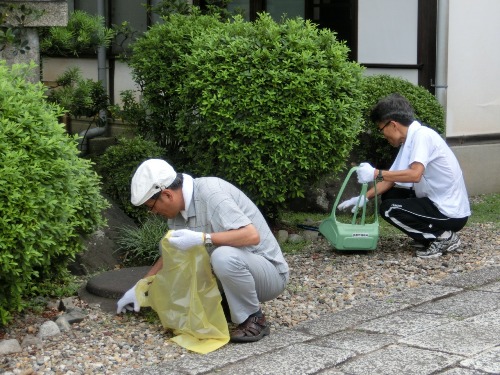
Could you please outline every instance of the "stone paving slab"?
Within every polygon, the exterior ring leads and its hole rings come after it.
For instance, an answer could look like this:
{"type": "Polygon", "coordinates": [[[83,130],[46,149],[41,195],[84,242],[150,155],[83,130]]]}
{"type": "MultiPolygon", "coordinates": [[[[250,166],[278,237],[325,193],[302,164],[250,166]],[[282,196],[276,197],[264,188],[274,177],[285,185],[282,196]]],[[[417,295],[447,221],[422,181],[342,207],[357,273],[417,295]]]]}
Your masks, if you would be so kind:
{"type": "Polygon", "coordinates": [[[251,358],[244,362],[231,365],[217,372],[217,374],[226,375],[250,374],[255,375],[281,375],[288,374],[292,375],[303,374],[313,374],[325,368],[332,367],[354,356],[354,352],[340,349],[321,347],[313,345],[301,344],[295,344],[277,351],[260,356],[251,358]]]}
{"type": "Polygon", "coordinates": [[[366,375],[370,374],[391,375],[422,375],[431,374],[446,368],[464,358],[460,356],[421,349],[394,345],[367,355],[355,358],[340,366],[340,370],[351,375],[366,375]]]}
{"type": "Polygon", "coordinates": [[[479,371],[475,370],[471,370],[466,368],[453,368],[439,373],[439,375],[485,375],[484,372],[479,371]]]}
{"type": "Polygon", "coordinates": [[[351,308],[334,313],[330,315],[324,316],[312,321],[304,322],[293,328],[307,334],[318,336],[324,336],[353,327],[367,320],[373,319],[393,313],[404,309],[411,306],[408,304],[401,304],[389,301],[384,300],[380,301],[371,301],[357,305],[351,308]]]}
{"type": "MultiPolygon", "coordinates": [[[[248,358],[255,358],[267,353],[276,351],[295,343],[300,343],[309,341],[315,337],[289,329],[286,330],[281,330],[279,334],[272,334],[255,343],[239,344],[229,343],[220,349],[205,355],[190,353],[160,368],[156,368],[156,372],[150,372],[153,374],[161,374],[165,375],[174,374],[199,374],[217,370],[219,367],[240,361],[244,361],[248,358]]],[[[141,371],[135,371],[129,370],[125,374],[132,374],[143,375],[141,371]]]]}
{"type": "Polygon", "coordinates": [[[500,308],[500,294],[478,291],[467,291],[451,297],[418,306],[412,309],[413,311],[445,315],[453,317],[460,317],[465,318],[473,316],[483,312],[494,310],[500,308]]]}
{"type": "Polygon", "coordinates": [[[460,288],[471,288],[497,281],[500,281],[500,266],[493,266],[478,270],[451,276],[438,282],[437,284],[440,285],[452,286],[460,288]]]}
{"type": "Polygon", "coordinates": [[[465,367],[476,370],[480,370],[492,374],[500,374],[500,348],[498,346],[492,349],[481,353],[477,355],[472,358],[464,360],[460,364],[465,367]]]}
{"type": "Polygon", "coordinates": [[[325,370],[324,370],[319,373],[322,375],[349,375],[335,368],[330,368],[325,370]]]}
{"type": "Polygon", "coordinates": [[[500,320],[499,318],[500,310],[494,310],[494,311],[445,325],[411,336],[403,338],[398,342],[422,348],[467,356],[472,356],[494,347],[499,344],[500,332],[500,320]]]}
{"type": "Polygon", "coordinates": [[[181,360],[176,362],[175,367],[187,374],[197,374],[214,370],[224,365],[229,364],[249,358],[256,358],[271,352],[275,352],[287,346],[311,340],[312,336],[306,335],[302,333],[291,330],[282,330],[279,335],[272,334],[256,343],[240,344],[234,344],[230,343],[221,349],[203,356],[194,354],[190,357],[187,356],[181,360]]]}
{"type": "Polygon", "coordinates": [[[323,346],[332,348],[343,349],[355,352],[358,354],[362,354],[370,352],[395,343],[398,340],[394,337],[389,335],[352,330],[348,330],[330,335],[328,337],[316,340],[309,343],[319,346],[323,346]]]}
{"type": "MultiPolygon", "coordinates": [[[[199,355],[195,358],[186,357],[163,366],[156,366],[138,369],[127,369],[119,374],[136,375],[162,375],[185,374],[199,374],[214,373],[222,375],[248,374],[259,375],[288,374],[292,375],[303,374],[313,374],[325,368],[332,367],[355,355],[355,353],[347,350],[337,349],[299,343],[259,355],[248,356],[244,359],[228,361],[228,358],[220,358],[220,362],[209,354],[204,356],[199,355]],[[224,367],[217,370],[218,366],[224,367]]],[[[241,348],[247,347],[249,344],[233,346],[241,348]]],[[[336,371],[331,374],[343,374],[336,371]]]]}
{"type": "Polygon", "coordinates": [[[500,282],[494,282],[496,283],[486,284],[488,285],[483,285],[477,288],[476,290],[483,291],[498,293],[500,293],[500,282]]]}
{"type": "Polygon", "coordinates": [[[373,320],[362,324],[356,328],[359,329],[373,332],[389,334],[401,336],[409,336],[450,323],[456,321],[456,319],[442,315],[417,313],[413,311],[402,311],[391,315],[373,320]]]}
{"type": "Polygon", "coordinates": [[[420,304],[457,293],[463,290],[462,288],[451,287],[447,286],[435,285],[428,285],[418,288],[410,288],[398,293],[393,294],[385,298],[389,302],[403,304],[407,304],[413,306],[420,305],[420,304]]]}

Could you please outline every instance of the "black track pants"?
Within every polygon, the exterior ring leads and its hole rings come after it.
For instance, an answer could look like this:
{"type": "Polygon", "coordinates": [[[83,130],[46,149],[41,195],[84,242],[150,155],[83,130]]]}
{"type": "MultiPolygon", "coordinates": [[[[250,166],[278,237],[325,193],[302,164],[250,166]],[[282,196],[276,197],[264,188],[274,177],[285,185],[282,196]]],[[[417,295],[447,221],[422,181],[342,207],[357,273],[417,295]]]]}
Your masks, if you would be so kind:
{"type": "Polygon", "coordinates": [[[462,229],[467,222],[468,217],[462,218],[450,218],[442,214],[429,198],[416,198],[413,190],[400,188],[394,188],[384,193],[381,197],[382,201],[380,207],[379,213],[387,222],[396,227],[417,241],[425,243],[432,241],[446,231],[451,231],[456,232],[462,229]]]}

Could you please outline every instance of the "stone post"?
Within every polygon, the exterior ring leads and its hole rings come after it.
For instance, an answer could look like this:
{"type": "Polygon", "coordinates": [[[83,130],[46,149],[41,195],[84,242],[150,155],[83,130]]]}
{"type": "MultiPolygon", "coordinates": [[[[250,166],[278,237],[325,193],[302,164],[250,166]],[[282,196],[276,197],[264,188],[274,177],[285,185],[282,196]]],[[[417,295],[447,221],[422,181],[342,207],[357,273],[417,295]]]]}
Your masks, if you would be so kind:
{"type": "MultiPolygon", "coordinates": [[[[48,26],[66,26],[68,21],[68,4],[67,0],[34,0],[28,1],[12,0],[0,1],[0,5],[4,5],[11,4],[17,7],[24,5],[29,8],[39,12],[40,16],[32,19],[28,18],[24,24],[20,26],[22,31],[21,35],[21,39],[27,41],[30,50],[24,50],[24,53],[20,53],[19,46],[13,45],[7,45],[3,51],[0,51],[0,59],[6,60],[9,65],[20,63],[30,63],[32,60],[37,66],[32,76],[31,81],[37,83],[40,79],[40,54],[38,28],[48,26]]],[[[12,17],[6,21],[15,26],[19,24],[12,17]]]]}

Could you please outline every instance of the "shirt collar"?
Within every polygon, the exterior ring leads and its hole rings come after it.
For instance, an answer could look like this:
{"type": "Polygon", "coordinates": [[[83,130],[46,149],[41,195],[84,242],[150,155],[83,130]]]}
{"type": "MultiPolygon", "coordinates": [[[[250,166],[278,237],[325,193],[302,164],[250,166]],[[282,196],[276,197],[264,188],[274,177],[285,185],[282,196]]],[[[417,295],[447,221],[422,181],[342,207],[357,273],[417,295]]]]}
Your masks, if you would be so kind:
{"type": "Polygon", "coordinates": [[[187,221],[188,217],[187,211],[188,212],[192,202],[193,192],[193,178],[189,175],[183,173],[183,183],[182,190],[184,202],[185,209],[181,211],[180,212],[184,219],[187,221]]]}

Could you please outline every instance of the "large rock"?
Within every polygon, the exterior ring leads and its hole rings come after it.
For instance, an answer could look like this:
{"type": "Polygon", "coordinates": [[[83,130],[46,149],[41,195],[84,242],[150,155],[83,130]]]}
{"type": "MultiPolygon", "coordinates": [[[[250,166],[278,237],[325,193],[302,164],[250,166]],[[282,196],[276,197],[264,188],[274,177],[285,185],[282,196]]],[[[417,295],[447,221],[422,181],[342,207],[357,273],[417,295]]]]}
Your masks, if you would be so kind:
{"type": "Polygon", "coordinates": [[[15,339],[7,339],[9,340],[4,340],[0,341],[0,356],[15,353],[21,352],[22,350],[21,346],[20,346],[18,341],[15,339]]]}
{"type": "Polygon", "coordinates": [[[59,326],[53,321],[46,321],[40,326],[39,331],[37,337],[41,339],[48,338],[46,337],[56,336],[60,334],[61,332],[59,326]]]}
{"type": "Polygon", "coordinates": [[[75,261],[69,267],[72,273],[76,275],[82,275],[91,274],[112,269],[121,264],[120,254],[116,243],[120,230],[124,227],[137,227],[136,223],[129,217],[113,202],[108,198],[112,206],[103,213],[107,221],[107,226],[101,229],[84,239],[85,251],[77,255],[75,261]]]}

